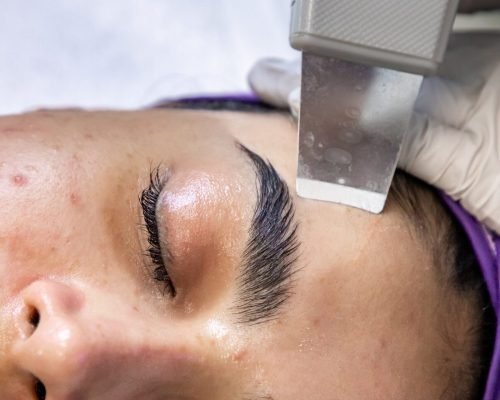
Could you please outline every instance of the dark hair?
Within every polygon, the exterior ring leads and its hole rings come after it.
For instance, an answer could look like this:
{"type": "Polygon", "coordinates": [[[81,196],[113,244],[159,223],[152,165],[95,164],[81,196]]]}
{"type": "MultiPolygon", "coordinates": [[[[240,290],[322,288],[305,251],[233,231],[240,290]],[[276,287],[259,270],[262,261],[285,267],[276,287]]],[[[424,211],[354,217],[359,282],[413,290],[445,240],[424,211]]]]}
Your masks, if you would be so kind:
{"type": "Polygon", "coordinates": [[[448,377],[448,381],[440,400],[480,400],[483,396],[495,339],[495,315],[479,265],[468,237],[458,222],[444,205],[435,189],[423,182],[401,171],[397,171],[391,187],[388,201],[393,203],[402,210],[418,239],[430,251],[433,263],[437,272],[437,277],[442,283],[444,302],[452,315],[442,324],[446,358],[445,363],[448,377]],[[462,327],[460,335],[454,328],[458,325],[462,327]]]}
{"type": "Polygon", "coordinates": [[[249,112],[256,113],[275,113],[279,111],[284,112],[257,100],[246,99],[235,97],[220,97],[208,98],[201,97],[197,98],[188,98],[179,100],[160,102],[154,108],[172,108],[198,110],[225,111],[249,112]]]}
{"type": "MultiPolygon", "coordinates": [[[[388,204],[399,208],[405,216],[417,240],[429,250],[437,279],[442,283],[443,301],[451,315],[448,321],[442,321],[442,334],[444,346],[443,364],[447,371],[444,376],[448,377],[445,388],[439,400],[482,400],[495,340],[495,314],[474,251],[466,234],[458,222],[445,207],[436,190],[429,185],[398,169],[393,180],[389,194],[388,204]],[[460,334],[454,329],[458,324],[462,327],[460,334]]],[[[233,98],[197,98],[163,103],[156,107],[193,109],[256,112],[283,112],[258,101],[233,98]]]]}

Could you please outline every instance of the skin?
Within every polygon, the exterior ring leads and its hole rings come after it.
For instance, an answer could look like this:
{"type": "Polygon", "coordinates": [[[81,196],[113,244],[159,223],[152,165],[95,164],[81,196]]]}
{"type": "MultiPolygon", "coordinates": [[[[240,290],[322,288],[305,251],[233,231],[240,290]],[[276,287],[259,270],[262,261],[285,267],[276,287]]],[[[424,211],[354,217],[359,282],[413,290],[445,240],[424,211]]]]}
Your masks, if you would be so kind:
{"type": "Polygon", "coordinates": [[[296,156],[295,124],[283,116],[184,110],[154,110],[134,112],[45,111],[0,118],[0,379],[1,399],[33,399],[34,375],[46,385],[48,399],[187,399],[276,399],[437,399],[443,389],[442,338],[438,332],[446,313],[442,306],[442,292],[426,251],[419,245],[400,210],[390,203],[382,215],[373,215],[346,207],[296,198],[293,190],[296,156]],[[291,296],[274,320],[253,326],[237,323],[230,311],[236,296],[236,279],[256,199],[255,176],[251,165],[234,144],[235,139],[272,162],[294,195],[301,247],[291,296]],[[160,235],[169,241],[174,261],[169,271],[178,293],[175,298],[169,297],[161,283],[154,282],[145,252],[147,238],[138,201],[139,193],[148,185],[150,168],[161,164],[171,177],[161,195],[158,216],[160,235]],[[39,323],[30,322],[35,308],[41,317],[39,323]]]}

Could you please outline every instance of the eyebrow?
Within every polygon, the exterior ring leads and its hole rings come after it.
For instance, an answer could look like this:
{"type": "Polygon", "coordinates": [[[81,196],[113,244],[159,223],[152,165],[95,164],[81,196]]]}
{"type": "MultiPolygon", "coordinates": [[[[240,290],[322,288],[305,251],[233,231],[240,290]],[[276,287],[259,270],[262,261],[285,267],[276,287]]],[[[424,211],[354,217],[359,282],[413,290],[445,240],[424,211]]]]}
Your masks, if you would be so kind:
{"type": "Polygon", "coordinates": [[[275,318],[291,295],[292,283],[292,278],[297,269],[297,263],[299,244],[297,233],[298,225],[295,219],[295,207],[287,185],[268,161],[264,161],[261,157],[238,142],[239,149],[252,161],[256,177],[257,200],[249,232],[250,236],[243,254],[242,267],[238,279],[239,295],[236,303],[233,308],[239,322],[249,324],[256,324],[265,322],[275,318]]]}

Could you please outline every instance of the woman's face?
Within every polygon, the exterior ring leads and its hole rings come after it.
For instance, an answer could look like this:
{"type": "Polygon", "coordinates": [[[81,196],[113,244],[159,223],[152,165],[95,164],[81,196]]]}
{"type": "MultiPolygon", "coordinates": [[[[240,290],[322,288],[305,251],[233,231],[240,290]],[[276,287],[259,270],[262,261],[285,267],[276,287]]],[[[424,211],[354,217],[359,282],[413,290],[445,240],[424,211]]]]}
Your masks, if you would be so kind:
{"type": "Polygon", "coordinates": [[[390,204],[382,215],[373,215],[345,207],[297,198],[293,189],[297,155],[294,123],[281,116],[202,111],[153,110],[136,112],[43,111],[0,119],[0,391],[1,399],[34,399],[46,389],[46,399],[157,399],[216,400],[373,399],[432,398],[441,392],[440,340],[437,331],[443,315],[439,307],[439,288],[428,256],[416,241],[399,209],[390,204]],[[290,190],[290,200],[273,173],[239,143],[272,163],[290,190]],[[293,201],[296,215],[284,215],[293,201]],[[294,223],[298,248],[294,249],[294,223]],[[153,249],[159,243],[161,254],[153,249]]]}

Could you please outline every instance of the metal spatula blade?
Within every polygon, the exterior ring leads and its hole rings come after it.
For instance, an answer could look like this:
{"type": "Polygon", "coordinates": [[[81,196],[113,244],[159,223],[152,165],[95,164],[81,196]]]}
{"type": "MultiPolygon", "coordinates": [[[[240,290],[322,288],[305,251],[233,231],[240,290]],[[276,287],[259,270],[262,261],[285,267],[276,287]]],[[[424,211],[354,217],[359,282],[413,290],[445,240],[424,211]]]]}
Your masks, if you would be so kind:
{"type": "Polygon", "coordinates": [[[299,156],[296,186],[298,195],[307,198],[344,204],[375,213],[382,212],[398,161],[403,138],[407,130],[422,80],[422,76],[376,67],[353,63],[332,58],[303,53],[301,93],[301,106],[299,120],[299,156]]]}

